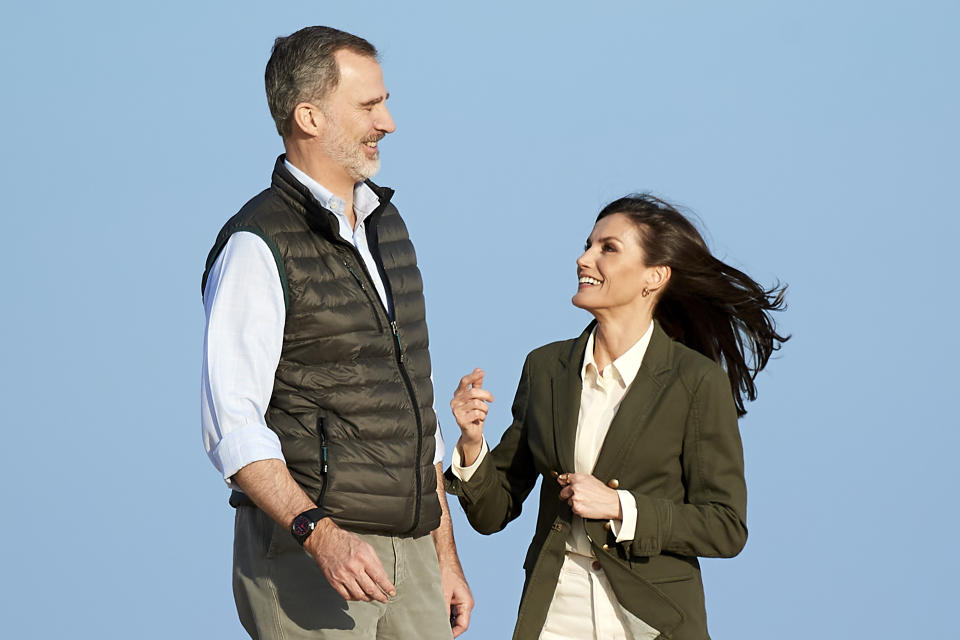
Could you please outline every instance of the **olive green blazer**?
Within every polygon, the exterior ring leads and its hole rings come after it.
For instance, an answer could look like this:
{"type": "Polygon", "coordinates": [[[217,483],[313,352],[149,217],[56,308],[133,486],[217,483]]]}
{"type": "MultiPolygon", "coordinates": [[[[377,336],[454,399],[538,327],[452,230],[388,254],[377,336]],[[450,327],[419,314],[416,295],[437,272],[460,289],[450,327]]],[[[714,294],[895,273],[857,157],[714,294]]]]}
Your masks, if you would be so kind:
{"type": "MultiPolygon", "coordinates": [[[[661,632],[659,638],[674,640],[707,640],[708,636],[698,557],[732,557],[742,549],[747,537],[745,522],[746,498],[742,450],[735,407],[728,377],[718,364],[668,337],[657,322],[641,366],[609,428],[592,474],[602,481],[631,492],[636,500],[638,514],[634,540],[617,543],[603,520],[583,520],[587,535],[628,621],[638,618],[661,632]]],[[[537,640],[554,592],[571,529],[572,511],[560,498],[556,474],[574,471],[574,446],[581,393],[580,371],[591,324],[577,339],[549,344],[532,352],[526,359],[513,406],[513,423],[467,483],[446,472],[446,489],[457,496],[473,528],[484,534],[496,533],[520,514],[522,503],[542,476],[537,529],[524,561],[526,578],[514,635],[515,640],[537,640]]]]}

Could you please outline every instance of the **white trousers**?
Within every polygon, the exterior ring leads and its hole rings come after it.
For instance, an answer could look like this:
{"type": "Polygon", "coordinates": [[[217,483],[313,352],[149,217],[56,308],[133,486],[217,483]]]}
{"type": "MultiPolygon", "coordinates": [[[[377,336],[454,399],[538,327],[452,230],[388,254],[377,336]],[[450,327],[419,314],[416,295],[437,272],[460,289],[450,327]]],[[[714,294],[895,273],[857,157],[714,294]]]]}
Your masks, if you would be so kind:
{"type": "Polygon", "coordinates": [[[659,632],[628,613],[619,605],[608,579],[594,559],[567,551],[560,573],[557,586],[539,640],[652,640],[658,636],[659,632]]]}

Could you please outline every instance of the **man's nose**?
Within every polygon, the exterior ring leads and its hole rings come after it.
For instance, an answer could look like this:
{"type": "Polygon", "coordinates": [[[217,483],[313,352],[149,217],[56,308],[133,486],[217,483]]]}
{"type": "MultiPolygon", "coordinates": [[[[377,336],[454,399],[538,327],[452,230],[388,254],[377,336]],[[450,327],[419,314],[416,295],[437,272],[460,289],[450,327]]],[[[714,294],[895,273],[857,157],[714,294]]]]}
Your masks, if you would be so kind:
{"type": "Polygon", "coordinates": [[[396,126],[391,114],[385,105],[384,105],[379,114],[375,124],[376,129],[385,133],[391,133],[395,131],[396,126]]]}

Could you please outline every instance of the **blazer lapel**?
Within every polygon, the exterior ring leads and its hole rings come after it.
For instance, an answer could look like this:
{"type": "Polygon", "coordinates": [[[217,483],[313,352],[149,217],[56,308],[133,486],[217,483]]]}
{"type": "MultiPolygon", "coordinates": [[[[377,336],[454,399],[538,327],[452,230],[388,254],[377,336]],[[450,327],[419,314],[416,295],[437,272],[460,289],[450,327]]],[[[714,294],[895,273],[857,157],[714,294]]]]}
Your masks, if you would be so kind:
{"type": "Polygon", "coordinates": [[[593,475],[604,481],[615,473],[617,466],[626,459],[625,453],[630,450],[645,427],[650,414],[664,388],[666,374],[671,370],[672,341],[661,328],[659,323],[655,323],[653,334],[639,370],[610,425],[593,470],[593,475]]]}
{"type": "Polygon", "coordinates": [[[553,423],[555,452],[559,467],[557,471],[561,473],[574,471],[574,450],[582,387],[582,381],[580,375],[586,343],[596,323],[593,321],[573,343],[569,352],[560,358],[558,371],[552,380],[553,408],[553,423]]]}

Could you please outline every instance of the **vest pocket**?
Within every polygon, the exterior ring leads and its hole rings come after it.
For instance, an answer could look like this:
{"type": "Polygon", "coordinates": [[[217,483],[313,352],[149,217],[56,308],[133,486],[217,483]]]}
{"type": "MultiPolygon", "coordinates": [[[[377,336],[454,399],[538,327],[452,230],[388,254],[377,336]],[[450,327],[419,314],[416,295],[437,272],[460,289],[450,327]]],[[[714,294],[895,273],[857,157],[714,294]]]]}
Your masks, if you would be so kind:
{"type": "Polygon", "coordinates": [[[326,436],[324,424],[324,419],[321,415],[317,420],[317,424],[318,438],[320,446],[320,453],[319,457],[320,463],[320,475],[326,475],[328,468],[328,450],[326,442],[326,436]]]}
{"type": "Polygon", "coordinates": [[[326,432],[324,418],[322,415],[317,417],[317,427],[319,450],[319,474],[322,484],[318,501],[318,506],[323,506],[323,503],[329,481],[328,475],[329,469],[329,457],[328,440],[326,432]]]}
{"type": "MultiPolygon", "coordinates": [[[[383,307],[383,303],[379,300],[379,293],[373,292],[378,298],[376,301],[370,291],[356,271],[352,268],[345,257],[341,253],[341,258],[345,267],[353,277],[357,283],[366,298],[374,316],[377,325],[378,333],[382,333],[384,329],[379,311],[378,306],[383,307]]],[[[384,307],[384,314],[386,312],[384,307]]]]}

